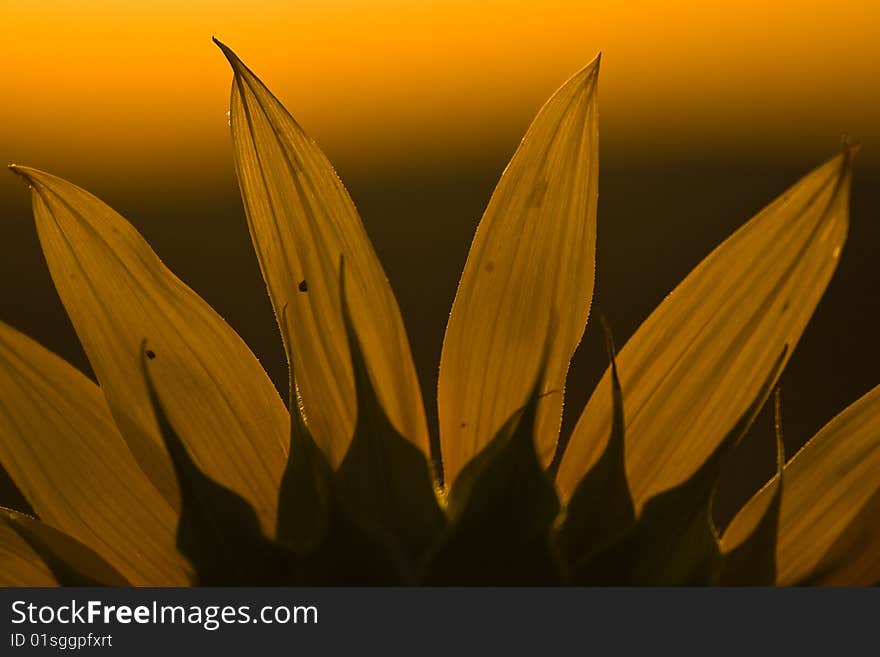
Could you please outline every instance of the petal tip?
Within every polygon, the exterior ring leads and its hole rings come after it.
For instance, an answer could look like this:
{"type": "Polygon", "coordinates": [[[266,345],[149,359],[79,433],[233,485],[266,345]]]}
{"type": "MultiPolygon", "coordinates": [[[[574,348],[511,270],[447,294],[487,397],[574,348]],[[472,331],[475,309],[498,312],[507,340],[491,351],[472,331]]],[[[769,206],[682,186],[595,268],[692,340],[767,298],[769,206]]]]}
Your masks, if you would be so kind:
{"type": "Polygon", "coordinates": [[[231,48],[219,40],[216,36],[212,36],[212,42],[219,48],[230,64],[235,74],[239,74],[244,66],[244,64],[231,48]]]}
{"type": "Polygon", "coordinates": [[[602,52],[598,52],[596,56],[588,63],[575,73],[563,87],[573,84],[578,87],[582,88],[586,88],[595,83],[598,78],[600,68],[602,52]]]}
{"type": "Polygon", "coordinates": [[[851,164],[854,159],[858,156],[861,150],[862,146],[861,142],[845,132],[841,137],[841,156],[847,164],[851,164]]]}
{"type": "Polygon", "coordinates": [[[32,187],[36,187],[40,186],[44,187],[56,177],[44,171],[34,168],[20,165],[12,163],[8,165],[9,170],[23,179],[26,183],[32,187]]]}
{"type": "Polygon", "coordinates": [[[212,36],[211,39],[214,44],[222,51],[224,55],[228,56],[233,53],[230,48],[216,37],[217,36],[212,36]]]}
{"type": "Polygon", "coordinates": [[[597,76],[599,72],[601,65],[602,53],[600,50],[591,61],[582,69],[582,73],[589,77],[597,76]]]}
{"type": "Polygon", "coordinates": [[[28,167],[24,167],[14,163],[8,164],[8,169],[14,174],[22,178],[28,185],[33,185],[35,182],[33,174],[37,171],[28,167]]]}

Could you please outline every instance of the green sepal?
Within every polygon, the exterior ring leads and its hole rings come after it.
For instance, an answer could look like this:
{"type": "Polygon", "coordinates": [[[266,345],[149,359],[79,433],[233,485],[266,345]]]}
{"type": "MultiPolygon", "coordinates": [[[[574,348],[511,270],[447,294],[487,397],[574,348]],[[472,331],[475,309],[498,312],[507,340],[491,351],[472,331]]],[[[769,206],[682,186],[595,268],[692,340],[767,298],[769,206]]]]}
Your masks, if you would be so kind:
{"type": "Polygon", "coordinates": [[[720,546],[711,515],[711,502],[724,458],[746,433],[766,401],[784,363],[786,346],[755,399],[709,457],[686,481],[647,500],[637,520],[626,532],[595,555],[578,562],[572,570],[572,579],[578,585],[691,586],[713,584],[721,562],[720,546]]]}
{"type": "Polygon", "coordinates": [[[358,409],[354,433],[348,449],[336,473],[336,482],[346,506],[362,525],[380,532],[399,550],[402,561],[414,574],[420,561],[445,528],[446,520],[437,498],[431,467],[424,453],[395,429],[385,413],[372,384],[346,299],[344,264],[340,270],[342,308],[352,362],[358,409]]]}
{"type": "MultiPolygon", "coordinates": [[[[342,500],[335,474],[325,455],[315,442],[304,420],[297,397],[291,357],[290,387],[291,441],[287,464],[280,485],[277,526],[277,540],[292,549],[297,556],[296,584],[301,585],[385,585],[405,583],[406,578],[395,550],[384,536],[363,526],[354,518],[342,500]]],[[[288,333],[285,307],[281,329],[288,333]]]]}
{"type": "Polygon", "coordinates": [[[61,586],[131,586],[126,578],[94,550],[74,538],[27,515],[4,507],[0,507],[0,516],[41,558],[61,586]]]}
{"type": "Polygon", "coordinates": [[[772,497],[759,522],[746,539],[730,551],[723,554],[715,583],[720,586],[773,586],[776,581],[776,551],[780,512],[784,481],[783,476],[785,457],[781,420],[781,403],[777,389],[775,412],[777,467],[776,478],[772,484],[774,488],[772,497]]]}
{"type": "Polygon", "coordinates": [[[538,379],[525,407],[512,415],[492,440],[461,470],[450,491],[448,503],[450,526],[428,562],[422,578],[424,585],[553,585],[561,583],[563,577],[558,556],[550,538],[550,530],[559,512],[560,504],[552,480],[541,464],[535,448],[534,431],[537,408],[541,397],[538,392],[544,374],[538,379]]]}
{"type": "Polygon", "coordinates": [[[626,476],[625,463],[625,440],[623,398],[617,370],[614,347],[610,332],[606,327],[606,345],[610,363],[613,407],[611,433],[604,452],[578,484],[566,507],[564,519],[557,532],[556,539],[561,554],[565,562],[570,565],[583,560],[596,553],[627,530],[635,522],[635,511],[626,476]]]}
{"type": "Polygon", "coordinates": [[[709,583],[718,566],[720,552],[710,517],[710,495],[718,470],[723,450],[721,445],[694,475],[682,484],[657,495],[646,503],[636,523],[620,537],[595,554],[580,561],[572,569],[572,579],[577,585],[660,586],[687,585],[701,585],[709,583]]]}
{"type": "MultiPolygon", "coordinates": [[[[302,415],[297,398],[293,368],[291,358],[290,373],[290,395],[289,399],[291,426],[288,458],[280,485],[279,493],[276,536],[278,540],[291,547],[298,554],[303,555],[314,551],[324,540],[329,530],[333,504],[333,471],[325,456],[314,441],[302,415]]],[[[286,305],[281,327],[287,334],[286,305]]]]}
{"type": "Polygon", "coordinates": [[[293,429],[290,454],[283,478],[279,500],[278,541],[290,547],[297,556],[296,584],[302,586],[318,586],[391,585],[407,583],[407,579],[393,548],[384,537],[360,525],[352,516],[341,499],[332,469],[320,449],[313,440],[295,407],[291,415],[293,425],[299,424],[299,429],[293,429]]]}
{"type": "Polygon", "coordinates": [[[406,571],[395,552],[384,537],[361,525],[339,504],[336,497],[331,513],[331,520],[327,532],[319,544],[311,551],[299,557],[296,580],[297,586],[396,586],[413,584],[412,574],[406,571]]]}
{"type": "MultiPolygon", "coordinates": [[[[177,531],[177,548],[188,559],[194,571],[194,584],[202,586],[267,585],[293,585],[296,570],[294,552],[264,537],[255,509],[243,497],[208,477],[193,460],[166,415],[149,371],[145,340],[141,350],[142,367],[151,402],[164,444],[170,456],[180,492],[181,510],[177,531]]],[[[152,352],[150,358],[158,357],[152,352]]]]}

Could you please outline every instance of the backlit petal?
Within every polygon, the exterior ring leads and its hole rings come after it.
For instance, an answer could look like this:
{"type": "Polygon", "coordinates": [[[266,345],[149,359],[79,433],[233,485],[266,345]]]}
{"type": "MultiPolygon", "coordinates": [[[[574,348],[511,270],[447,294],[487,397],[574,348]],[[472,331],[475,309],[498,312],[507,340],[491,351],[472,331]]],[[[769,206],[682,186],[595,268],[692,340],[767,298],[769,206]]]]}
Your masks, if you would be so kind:
{"type": "MultiPolygon", "coordinates": [[[[852,149],[848,149],[805,176],[720,245],[691,272],[642,325],[619,353],[618,364],[625,405],[627,477],[638,510],[650,497],[683,481],[704,461],[752,401],[787,344],[787,359],[803,332],[836,267],[847,232],[852,149]]],[[[558,483],[564,497],[568,497],[579,479],[601,453],[610,432],[611,402],[607,372],[590,399],[574,431],[559,471],[558,483]]]]}
{"type": "Polygon", "coordinates": [[[352,369],[340,305],[338,264],[344,255],[347,272],[347,296],[367,360],[370,377],[391,423],[402,435],[428,453],[428,434],[421,394],[407,336],[394,294],[350,197],[321,149],[308,137],[284,107],[231,50],[218,42],[234,71],[230,109],[236,171],[255,249],[276,315],[280,318],[286,305],[290,314],[290,338],[297,386],[308,425],[316,441],[336,467],[342,461],[354,428],[356,405],[352,369]]]}
{"type": "Polygon", "coordinates": [[[0,321],[0,460],[41,520],[96,550],[134,585],[182,585],[188,582],[186,565],[175,546],[177,515],[139,468],[114,423],[100,388],[76,369],[25,336],[0,321]]]}
{"type": "MultiPolygon", "coordinates": [[[[777,545],[777,583],[784,585],[796,583],[815,574],[818,581],[844,585],[874,585],[880,577],[880,510],[878,494],[880,490],[880,385],[843,411],[821,430],[786,464],[777,545]]],[[[723,545],[727,551],[740,543],[757,521],[773,490],[772,480],[741,509],[724,534],[723,545]]]]}
{"type": "Polygon", "coordinates": [[[438,389],[440,431],[446,480],[451,483],[464,464],[490,441],[510,415],[525,403],[538,370],[541,347],[552,336],[546,377],[540,392],[556,391],[541,403],[536,431],[540,459],[549,464],[558,438],[564,388],[569,362],[583,334],[590,309],[594,283],[598,168],[598,127],[597,88],[599,57],[563,85],[539,112],[496,187],[471,246],[448,323],[442,351],[438,389]],[[559,321],[547,323],[552,315],[559,321]]]}
{"type": "Polygon", "coordinates": [[[46,564],[41,558],[14,529],[5,522],[0,519],[0,587],[19,587],[24,586],[45,587],[58,586],[57,581],[46,564]]]}
{"type": "Polygon", "coordinates": [[[137,231],[126,220],[94,196],[60,178],[28,168],[14,168],[31,183],[34,214],[43,251],[57,289],[104,392],[117,425],[141,465],[167,499],[177,506],[177,491],[169,460],[160,439],[139,365],[142,339],[148,338],[155,361],[152,368],[157,386],[167,401],[168,416],[198,463],[207,474],[252,501],[268,531],[274,527],[277,492],[286,457],[290,417],[276,390],[254,355],[230,326],[194,292],[168,270],[137,231]]]}

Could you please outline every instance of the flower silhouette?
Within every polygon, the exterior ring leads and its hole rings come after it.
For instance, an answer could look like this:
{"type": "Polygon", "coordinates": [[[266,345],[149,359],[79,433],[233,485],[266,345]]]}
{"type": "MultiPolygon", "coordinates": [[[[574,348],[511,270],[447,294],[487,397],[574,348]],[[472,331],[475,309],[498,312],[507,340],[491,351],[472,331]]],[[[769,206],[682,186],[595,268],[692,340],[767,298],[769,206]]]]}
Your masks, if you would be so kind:
{"type": "Polygon", "coordinates": [[[250,232],[291,365],[291,402],[286,406],[248,346],[211,307],[172,273],[126,220],[91,194],[46,172],[12,165],[30,186],[38,235],[53,280],[94,371],[98,384],[5,323],[0,325],[0,460],[38,517],[4,509],[0,532],[0,582],[7,585],[122,584],[126,585],[427,583],[432,584],[873,584],[880,581],[880,386],[844,410],[786,463],[780,451],[777,475],[719,533],[709,513],[720,463],[747,430],[773,389],[834,271],[847,235],[853,145],[806,175],[710,253],[653,312],[623,347],[588,401],[571,436],[559,441],[566,374],[588,320],[594,287],[598,175],[598,57],[563,85],[541,109],[501,177],[475,235],[447,325],[438,383],[439,441],[432,441],[404,323],[392,290],[351,199],[323,153],[259,79],[229,48],[218,42],[234,71],[230,110],[235,165],[250,232]]]}

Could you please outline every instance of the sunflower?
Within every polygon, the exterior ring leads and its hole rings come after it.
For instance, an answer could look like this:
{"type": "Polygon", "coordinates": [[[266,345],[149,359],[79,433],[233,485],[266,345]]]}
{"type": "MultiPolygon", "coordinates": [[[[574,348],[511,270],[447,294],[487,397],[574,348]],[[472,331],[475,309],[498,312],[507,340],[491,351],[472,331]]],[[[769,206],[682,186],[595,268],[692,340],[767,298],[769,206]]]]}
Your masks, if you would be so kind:
{"type": "Polygon", "coordinates": [[[326,157],[261,81],[229,48],[217,42],[233,69],[230,118],[236,172],[252,239],[290,362],[290,400],[286,406],[248,346],[210,306],[166,268],[139,233],[120,215],[88,192],[45,172],[12,165],[30,186],[38,235],[52,278],[95,373],[95,382],[10,326],[0,323],[0,460],[35,512],[36,518],[6,508],[0,524],[0,582],[6,585],[365,584],[873,584],[880,581],[880,386],[840,413],[787,463],[781,449],[781,412],[777,406],[777,473],[721,530],[710,513],[720,466],[764,406],[836,268],[847,234],[851,164],[857,148],[846,143],[839,154],[807,174],[710,253],[669,295],[616,354],[609,335],[609,368],[588,401],[571,435],[559,440],[567,369],[588,321],[594,285],[598,166],[598,57],[564,84],[540,110],[500,179],[477,229],[449,318],[440,361],[437,432],[429,429],[402,315],[353,203],[326,157]]]}

